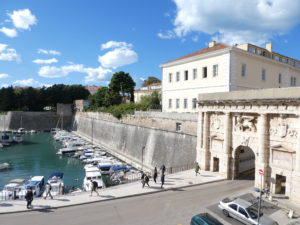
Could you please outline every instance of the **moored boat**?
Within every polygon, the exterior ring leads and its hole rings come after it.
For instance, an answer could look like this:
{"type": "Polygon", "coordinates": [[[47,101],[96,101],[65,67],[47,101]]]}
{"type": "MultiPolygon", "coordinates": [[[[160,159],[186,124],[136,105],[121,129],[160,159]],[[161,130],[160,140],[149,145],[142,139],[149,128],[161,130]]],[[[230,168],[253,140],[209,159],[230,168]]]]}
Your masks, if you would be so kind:
{"type": "Polygon", "coordinates": [[[10,166],[10,164],[5,162],[4,163],[0,163],[0,170],[8,169],[10,166]]]}
{"type": "MultiPolygon", "coordinates": [[[[63,194],[64,190],[64,185],[63,178],[64,174],[61,172],[55,172],[51,174],[50,175],[47,182],[48,183],[50,184],[51,188],[50,192],[52,196],[57,196],[63,194]]],[[[44,191],[43,196],[47,195],[46,194],[44,191]]]]}
{"type": "Polygon", "coordinates": [[[84,178],[83,185],[83,189],[86,191],[90,191],[91,189],[91,180],[94,181],[96,181],[98,184],[98,188],[103,187],[103,182],[100,170],[95,166],[91,166],[86,168],[85,167],[86,173],[86,174],[84,178]]]}
{"type": "Polygon", "coordinates": [[[5,200],[14,199],[18,198],[19,194],[20,191],[23,185],[24,185],[25,179],[13,179],[15,180],[11,180],[8,184],[5,185],[3,189],[0,193],[0,200],[5,200]]]}
{"type": "Polygon", "coordinates": [[[34,176],[25,183],[22,188],[20,192],[19,193],[19,198],[22,199],[24,198],[27,191],[27,190],[31,188],[33,192],[34,196],[39,197],[43,193],[44,187],[44,176],[34,176]]]}

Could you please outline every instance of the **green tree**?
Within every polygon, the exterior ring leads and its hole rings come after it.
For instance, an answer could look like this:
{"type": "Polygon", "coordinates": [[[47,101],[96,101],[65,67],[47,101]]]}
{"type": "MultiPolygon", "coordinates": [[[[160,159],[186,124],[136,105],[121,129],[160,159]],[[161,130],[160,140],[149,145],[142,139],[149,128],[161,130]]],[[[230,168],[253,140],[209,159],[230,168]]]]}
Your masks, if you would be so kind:
{"type": "Polygon", "coordinates": [[[109,89],[106,87],[102,87],[100,88],[99,88],[95,94],[90,97],[91,103],[93,105],[97,107],[102,107],[106,106],[105,102],[106,100],[106,96],[108,93],[109,89]]]}
{"type": "Polygon", "coordinates": [[[129,74],[122,71],[121,71],[113,74],[113,75],[110,82],[109,87],[110,90],[115,93],[120,93],[123,99],[127,95],[132,103],[134,100],[134,88],[136,84],[135,83],[132,78],[129,74]]]}
{"type": "Polygon", "coordinates": [[[146,96],[142,96],[141,99],[140,104],[145,107],[142,108],[149,109],[161,109],[161,94],[159,92],[155,91],[151,93],[151,95],[146,96]]]}
{"type": "Polygon", "coordinates": [[[149,76],[151,77],[149,77],[145,80],[144,81],[142,86],[144,87],[154,83],[161,83],[161,80],[155,77],[149,76]]]}
{"type": "Polygon", "coordinates": [[[9,87],[0,89],[0,110],[4,111],[13,110],[17,109],[17,102],[16,95],[12,86],[9,87]]]}

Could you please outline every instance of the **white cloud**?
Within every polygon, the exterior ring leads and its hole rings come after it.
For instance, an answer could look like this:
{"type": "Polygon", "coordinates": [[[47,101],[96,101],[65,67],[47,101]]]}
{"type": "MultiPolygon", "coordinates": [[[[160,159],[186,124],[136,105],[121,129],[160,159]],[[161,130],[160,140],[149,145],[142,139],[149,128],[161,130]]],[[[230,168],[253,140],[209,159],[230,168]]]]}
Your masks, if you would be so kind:
{"type": "Polygon", "coordinates": [[[10,86],[9,84],[1,84],[0,87],[2,88],[6,88],[10,86]]]}
{"type": "Polygon", "coordinates": [[[259,44],[268,41],[275,36],[284,34],[286,33],[300,22],[300,16],[299,12],[300,8],[300,0],[289,1],[287,5],[286,0],[226,0],[222,1],[216,0],[173,0],[177,7],[176,16],[174,22],[174,31],[178,37],[183,37],[192,32],[202,32],[213,36],[216,40],[231,44],[249,42],[259,44]]]}
{"type": "Polygon", "coordinates": [[[33,63],[40,64],[47,64],[56,63],[59,61],[55,58],[50,58],[52,59],[39,59],[33,60],[33,63]]]}
{"type": "Polygon", "coordinates": [[[0,27],[0,32],[4,33],[5,35],[12,38],[17,36],[18,34],[16,30],[17,29],[12,29],[4,27],[2,27],[1,29],[0,27]]]}
{"type": "Polygon", "coordinates": [[[40,87],[44,86],[47,87],[52,86],[51,84],[47,84],[41,83],[40,82],[33,79],[34,78],[28,78],[30,79],[18,80],[14,81],[13,84],[16,85],[23,86],[40,87]]]}
{"type": "Polygon", "coordinates": [[[29,9],[23,9],[21,10],[14,10],[12,14],[8,14],[10,17],[14,26],[17,28],[26,30],[30,29],[30,26],[34,25],[37,23],[37,19],[36,19],[35,15],[33,15],[29,9]]]}
{"type": "Polygon", "coordinates": [[[54,50],[48,50],[42,49],[38,49],[38,54],[45,54],[49,55],[47,54],[52,55],[61,55],[61,52],[54,50]]]}
{"type": "Polygon", "coordinates": [[[21,59],[20,55],[18,55],[15,49],[11,48],[7,48],[7,45],[5,44],[1,44],[0,42],[0,62],[1,60],[4,61],[17,61],[17,62],[21,61],[21,59]]]}
{"type": "Polygon", "coordinates": [[[9,75],[5,73],[1,73],[0,75],[0,79],[11,77],[9,75]]]}
{"type": "Polygon", "coordinates": [[[38,74],[43,77],[52,78],[56,78],[68,76],[70,73],[75,72],[84,72],[84,66],[81,64],[73,64],[75,65],[70,65],[58,67],[54,66],[44,66],[39,69],[38,74]]]}
{"type": "Polygon", "coordinates": [[[70,73],[77,72],[87,74],[84,79],[86,83],[93,82],[98,82],[107,80],[110,76],[111,76],[112,72],[110,69],[106,69],[101,67],[95,68],[84,67],[84,65],[80,64],[73,64],[71,65],[67,65],[59,67],[53,66],[45,66],[41,67],[38,73],[40,76],[48,78],[56,78],[68,76],[70,73]]]}
{"type": "Polygon", "coordinates": [[[171,39],[177,36],[176,35],[173,31],[168,30],[170,31],[163,32],[159,32],[158,34],[158,38],[159,37],[163,39],[171,39]]]}
{"type": "Polygon", "coordinates": [[[93,82],[99,82],[108,80],[112,74],[112,71],[108,69],[105,69],[101,67],[97,67],[99,68],[85,68],[85,72],[89,75],[85,76],[85,81],[86,83],[93,82]]]}
{"type": "Polygon", "coordinates": [[[131,49],[133,47],[132,44],[124,42],[109,41],[101,45],[101,50],[103,50],[111,48],[122,48],[131,49]]]}

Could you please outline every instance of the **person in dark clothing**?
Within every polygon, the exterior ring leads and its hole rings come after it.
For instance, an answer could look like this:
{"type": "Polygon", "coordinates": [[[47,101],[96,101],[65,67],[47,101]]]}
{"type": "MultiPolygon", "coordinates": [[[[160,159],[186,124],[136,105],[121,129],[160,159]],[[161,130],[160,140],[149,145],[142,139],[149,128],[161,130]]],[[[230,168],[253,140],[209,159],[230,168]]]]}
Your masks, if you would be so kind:
{"type": "Polygon", "coordinates": [[[31,206],[33,199],[33,195],[32,188],[30,188],[27,192],[25,196],[26,202],[27,200],[27,209],[28,209],[32,208],[32,204],[31,206]]]}
{"type": "Polygon", "coordinates": [[[161,169],[162,174],[164,174],[166,170],[166,168],[164,164],[163,164],[160,169],[161,169]]]}
{"type": "Polygon", "coordinates": [[[164,183],[165,179],[165,175],[166,174],[162,173],[161,178],[161,188],[163,188],[164,183]]]}
{"type": "Polygon", "coordinates": [[[143,189],[146,183],[148,186],[149,187],[150,187],[149,182],[149,177],[146,173],[144,176],[143,189]]]}
{"type": "Polygon", "coordinates": [[[156,183],[156,180],[158,175],[157,170],[157,169],[155,166],[154,170],[153,177],[154,182],[156,183]]]}
{"type": "Polygon", "coordinates": [[[195,169],[196,177],[198,173],[200,175],[199,169],[200,171],[200,167],[198,163],[199,162],[195,162],[195,169]]]}
{"type": "Polygon", "coordinates": [[[90,196],[92,196],[92,193],[95,192],[97,193],[97,196],[100,196],[97,190],[98,186],[98,185],[97,181],[93,181],[92,179],[90,180],[91,184],[91,191],[90,196]]]}

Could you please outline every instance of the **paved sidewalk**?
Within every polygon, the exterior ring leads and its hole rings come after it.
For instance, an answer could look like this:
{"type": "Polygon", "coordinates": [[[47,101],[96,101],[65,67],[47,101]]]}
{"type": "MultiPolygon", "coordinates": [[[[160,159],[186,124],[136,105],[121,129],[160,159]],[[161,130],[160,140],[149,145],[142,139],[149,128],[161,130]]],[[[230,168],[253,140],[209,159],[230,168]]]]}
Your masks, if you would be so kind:
{"type": "MultiPolygon", "coordinates": [[[[201,171],[201,175],[195,176],[194,170],[190,170],[172,174],[166,174],[165,182],[163,190],[161,189],[160,176],[158,178],[158,183],[154,183],[152,178],[149,183],[151,187],[145,186],[143,189],[140,181],[97,190],[101,196],[96,196],[95,192],[91,198],[90,192],[83,192],[68,194],[62,196],[58,196],[51,200],[52,199],[35,198],[32,203],[33,207],[33,210],[39,210],[53,208],[65,207],[75,205],[85,204],[93,202],[103,201],[110,200],[127,197],[140,195],[163,191],[171,189],[203,184],[226,180],[215,173],[207,171],[201,171]]],[[[27,211],[31,211],[26,208],[26,200],[10,200],[8,201],[0,201],[0,214],[9,213],[22,212],[27,211]]]]}

